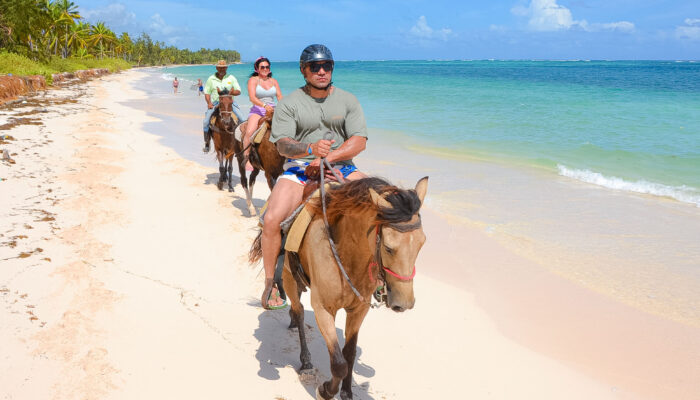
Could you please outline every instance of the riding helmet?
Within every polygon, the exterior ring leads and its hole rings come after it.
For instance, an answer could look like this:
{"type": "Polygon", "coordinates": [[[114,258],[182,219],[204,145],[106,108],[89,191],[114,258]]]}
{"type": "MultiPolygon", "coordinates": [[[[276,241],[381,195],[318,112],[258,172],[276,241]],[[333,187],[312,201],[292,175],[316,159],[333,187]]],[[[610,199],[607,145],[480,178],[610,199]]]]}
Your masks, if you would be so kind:
{"type": "Polygon", "coordinates": [[[304,49],[301,54],[300,59],[300,66],[302,67],[306,64],[310,62],[323,61],[334,61],[331,51],[324,45],[320,44],[311,44],[304,49]]]}

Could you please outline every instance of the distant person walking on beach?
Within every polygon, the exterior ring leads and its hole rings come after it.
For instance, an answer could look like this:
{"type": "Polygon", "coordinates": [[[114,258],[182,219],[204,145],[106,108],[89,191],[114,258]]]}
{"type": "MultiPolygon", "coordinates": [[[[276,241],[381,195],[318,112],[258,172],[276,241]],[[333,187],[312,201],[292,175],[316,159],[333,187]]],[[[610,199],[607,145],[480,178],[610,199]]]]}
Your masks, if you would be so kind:
{"type": "MultiPolygon", "coordinates": [[[[228,89],[233,96],[240,95],[241,92],[239,84],[235,77],[227,73],[228,64],[223,60],[219,60],[216,65],[216,73],[210,76],[205,83],[204,90],[205,100],[207,104],[207,110],[204,117],[203,126],[204,139],[205,145],[203,149],[203,153],[208,153],[210,149],[210,142],[211,136],[209,130],[209,121],[219,102],[219,97],[218,90],[228,89]]],[[[245,121],[238,106],[234,101],[233,106],[233,111],[240,122],[245,121]]]]}
{"type": "Polygon", "coordinates": [[[306,82],[305,86],[294,91],[279,101],[274,113],[270,141],[276,143],[277,151],[288,160],[284,166],[285,172],[278,179],[268,199],[268,205],[263,217],[264,223],[262,234],[262,252],[265,275],[265,288],[261,298],[262,306],[267,309],[284,307],[285,303],[278,295],[279,291],[274,282],[275,267],[281,244],[280,223],[290,215],[301,203],[305,184],[309,179],[317,178],[320,171],[319,167],[323,156],[343,178],[352,180],[367,177],[355,167],[352,159],[365,149],[367,138],[367,129],[363,111],[356,97],[350,93],[331,85],[334,61],[330,50],[324,45],[314,44],[305,48],[300,57],[300,70],[306,82]]]}
{"type": "Polygon", "coordinates": [[[198,89],[198,96],[201,96],[203,92],[203,84],[201,80],[201,79],[198,78],[198,83],[197,81],[198,89]]]}
{"type": "Polygon", "coordinates": [[[248,146],[257,127],[259,120],[275,107],[275,100],[280,101],[282,98],[281,90],[276,79],[272,78],[271,65],[270,60],[264,57],[259,57],[254,64],[254,71],[250,76],[248,83],[248,92],[250,101],[253,105],[248,118],[247,131],[243,137],[243,147],[245,151],[246,158],[249,152],[248,146]]]}
{"type": "Polygon", "coordinates": [[[177,94],[179,83],[179,82],[176,76],[172,84],[174,89],[174,94],[177,94]]]}

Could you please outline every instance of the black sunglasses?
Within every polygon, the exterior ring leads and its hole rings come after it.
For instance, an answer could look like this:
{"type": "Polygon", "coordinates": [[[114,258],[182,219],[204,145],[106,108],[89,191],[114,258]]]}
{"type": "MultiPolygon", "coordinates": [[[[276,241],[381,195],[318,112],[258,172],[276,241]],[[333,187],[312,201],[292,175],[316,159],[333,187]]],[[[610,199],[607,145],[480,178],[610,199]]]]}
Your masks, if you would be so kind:
{"type": "Polygon", "coordinates": [[[260,69],[268,69],[269,71],[270,67],[270,66],[265,65],[261,65],[257,68],[260,69]]]}
{"type": "Polygon", "coordinates": [[[310,71],[314,73],[315,73],[319,72],[322,67],[326,72],[332,72],[333,70],[334,65],[332,61],[326,61],[322,63],[313,63],[309,64],[310,71]]]}

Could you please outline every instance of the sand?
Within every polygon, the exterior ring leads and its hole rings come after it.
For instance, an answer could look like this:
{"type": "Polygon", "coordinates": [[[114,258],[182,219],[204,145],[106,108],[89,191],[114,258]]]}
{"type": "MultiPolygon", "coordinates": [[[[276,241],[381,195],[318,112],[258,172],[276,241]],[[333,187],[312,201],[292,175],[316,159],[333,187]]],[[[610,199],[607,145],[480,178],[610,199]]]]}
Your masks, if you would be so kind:
{"type": "MultiPolygon", "coordinates": [[[[251,267],[244,260],[258,221],[248,215],[240,184],[233,193],[216,190],[217,168],[212,156],[185,157],[166,142],[173,123],[187,128],[188,133],[171,140],[201,149],[199,111],[166,119],[135,105],[150,101],[133,85],[149,75],[147,70],[133,70],[78,86],[51,91],[18,110],[2,110],[4,120],[14,114],[38,109],[41,125],[23,124],[1,132],[17,139],[0,144],[14,155],[15,164],[0,161],[0,316],[0,399],[125,399],[160,398],[313,399],[315,384],[299,380],[298,335],[288,329],[287,310],[265,311],[258,305],[263,281],[259,265],[251,267]]],[[[400,315],[384,308],[371,310],[360,332],[353,390],[355,399],[473,398],[478,399],[700,399],[700,346],[697,328],[636,310],[558,276],[513,252],[476,227],[455,222],[438,209],[424,209],[427,243],[418,262],[415,309],[400,315]]],[[[306,319],[310,349],[319,382],[329,377],[328,354],[305,295],[306,319]]],[[[255,188],[255,203],[259,208],[269,192],[261,178],[255,188]]],[[[342,312],[336,323],[340,330],[344,324],[342,312]]]]}

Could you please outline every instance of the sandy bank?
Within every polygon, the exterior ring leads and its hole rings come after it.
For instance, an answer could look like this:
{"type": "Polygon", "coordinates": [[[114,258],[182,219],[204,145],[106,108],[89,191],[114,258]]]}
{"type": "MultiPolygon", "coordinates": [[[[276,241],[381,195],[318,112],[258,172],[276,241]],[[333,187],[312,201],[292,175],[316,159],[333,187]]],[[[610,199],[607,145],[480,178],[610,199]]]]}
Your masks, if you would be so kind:
{"type": "MultiPolygon", "coordinates": [[[[28,76],[14,76],[4,75],[0,77],[0,105],[11,101],[20,96],[36,93],[38,91],[48,89],[45,77],[40,75],[28,76]]],[[[82,82],[97,77],[109,74],[109,69],[101,69],[80,70],[72,72],[56,73],[52,75],[53,85],[60,85],[69,83],[82,82]]]]}

